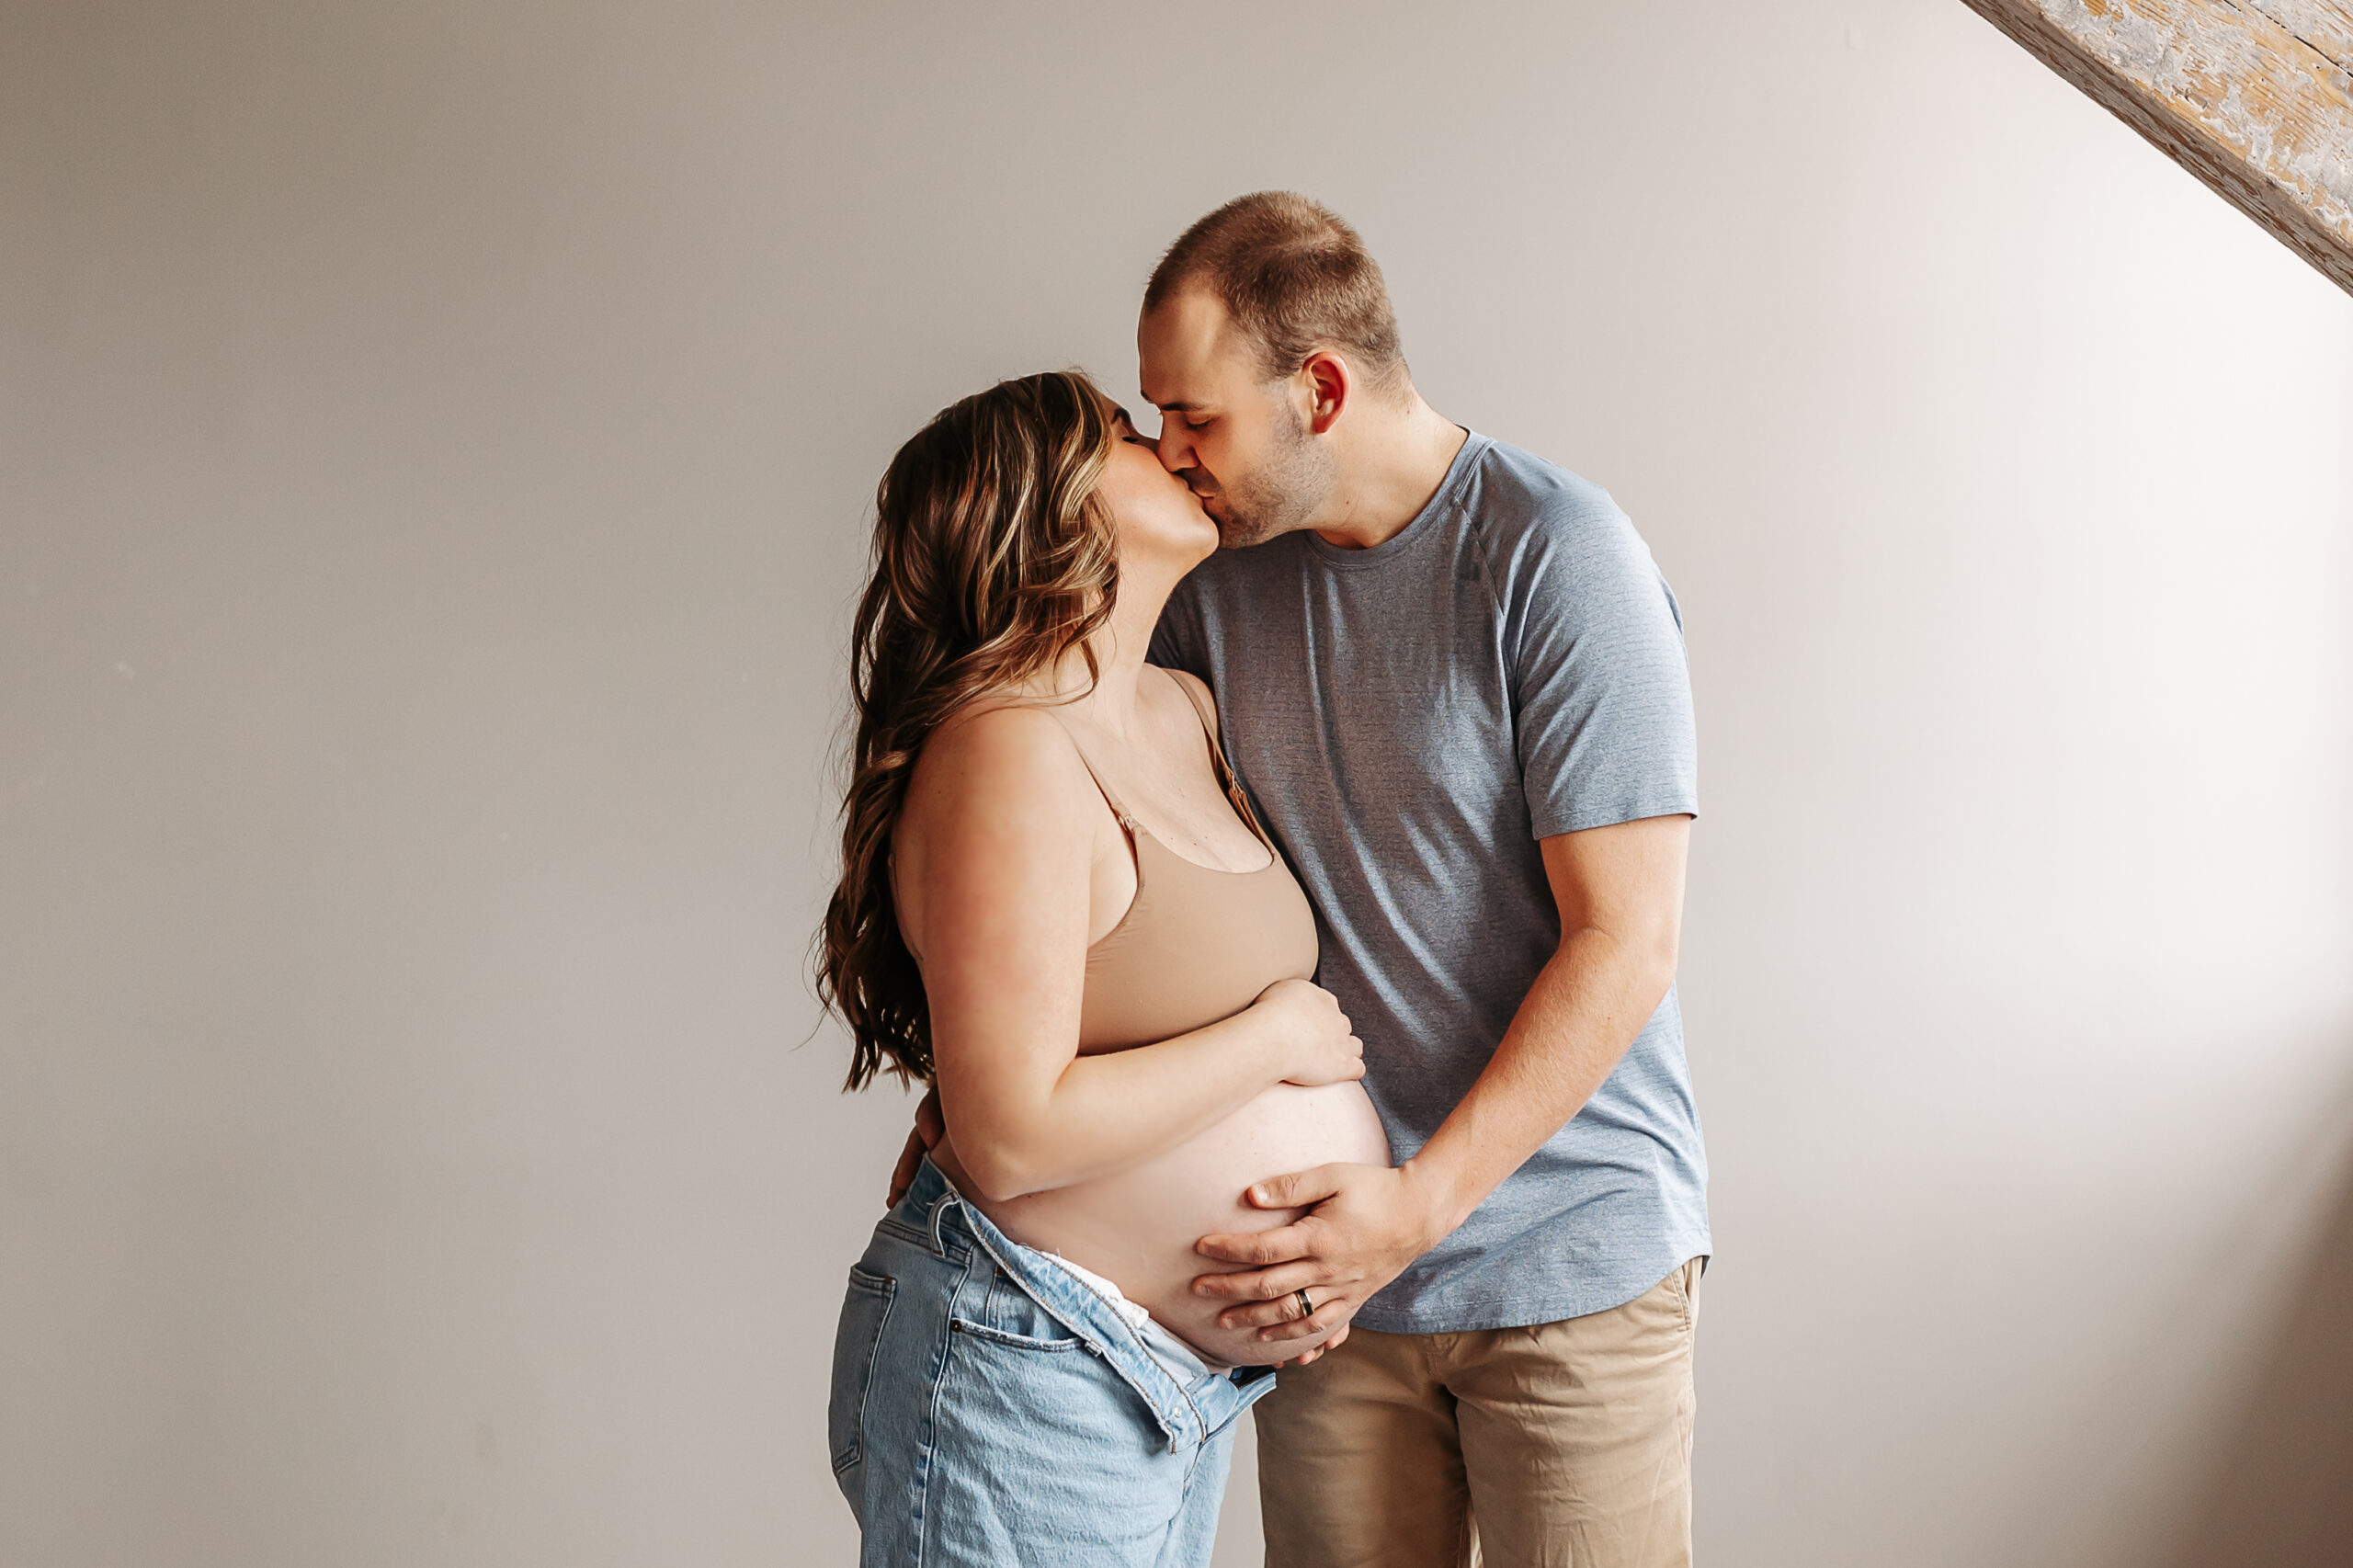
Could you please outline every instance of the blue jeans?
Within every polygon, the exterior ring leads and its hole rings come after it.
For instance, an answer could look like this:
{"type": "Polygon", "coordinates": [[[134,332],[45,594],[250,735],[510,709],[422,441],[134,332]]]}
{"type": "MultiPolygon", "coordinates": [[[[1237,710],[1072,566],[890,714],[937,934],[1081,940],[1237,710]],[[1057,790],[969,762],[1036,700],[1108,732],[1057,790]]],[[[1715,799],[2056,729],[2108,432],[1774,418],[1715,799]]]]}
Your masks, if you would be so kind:
{"type": "Polygon", "coordinates": [[[961,1197],[926,1159],[908,1193],[879,1223],[862,1261],[852,1269],[835,1347],[829,1431],[833,1470],[862,1530],[861,1568],[1200,1568],[1210,1560],[1236,1418],[1274,1385],[1267,1368],[1206,1372],[1184,1383],[1157,1360],[1110,1302],[1040,1254],[1014,1243],[961,1197]]]}

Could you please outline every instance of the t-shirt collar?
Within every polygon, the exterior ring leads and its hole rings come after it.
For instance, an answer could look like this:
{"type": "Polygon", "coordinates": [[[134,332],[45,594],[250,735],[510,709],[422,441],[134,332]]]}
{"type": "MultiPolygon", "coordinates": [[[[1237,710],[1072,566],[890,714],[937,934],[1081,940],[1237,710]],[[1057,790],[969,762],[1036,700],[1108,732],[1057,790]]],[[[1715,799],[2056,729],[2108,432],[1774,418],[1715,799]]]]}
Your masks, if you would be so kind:
{"type": "Polygon", "coordinates": [[[1352,568],[1378,564],[1404,552],[1414,541],[1427,531],[1432,519],[1453,508],[1470,483],[1470,473],[1479,453],[1490,444],[1489,439],[1464,426],[1466,437],[1436,492],[1409,522],[1392,537],[1372,547],[1352,549],[1332,545],[1310,528],[1300,533],[1312,555],[1335,567],[1352,568]]]}

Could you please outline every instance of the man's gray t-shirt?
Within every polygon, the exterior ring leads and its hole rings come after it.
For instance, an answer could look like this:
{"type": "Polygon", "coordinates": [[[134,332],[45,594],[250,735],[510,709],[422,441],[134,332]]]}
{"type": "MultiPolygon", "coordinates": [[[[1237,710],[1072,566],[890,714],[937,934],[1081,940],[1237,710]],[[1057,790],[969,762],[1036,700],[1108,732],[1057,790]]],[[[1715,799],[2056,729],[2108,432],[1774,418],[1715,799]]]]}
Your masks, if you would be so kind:
{"type": "MultiPolygon", "coordinates": [[[[1430,502],[1401,533],[1371,550],[1339,550],[1306,530],[1213,557],[1180,584],[1159,623],[1153,660],[1201,676],[1214,688],[1227,753],[1316,906],[1323,947],[1319,974],[1365,1040],[1369,1089],[1399,1160],[1415,1154],[1478,1077],[1559,938],[1559,918],[1537,841],[1552,835],[1697,810],[1693,717],[1678,609],[1645,546],[1607,493],[1541,460],[1472,433],[1430,502]]],[[[1368,1302],[1354,1321],[1387,1332],[1466,1331],[1551,1322],[1611,1308],[1643,1293],[1685,1259],[1710,1252],[1704,1156],[1672,990],[1610,1076],[1576,1117],[1487,1198],[1469,1221],[1368,1302]]]]}

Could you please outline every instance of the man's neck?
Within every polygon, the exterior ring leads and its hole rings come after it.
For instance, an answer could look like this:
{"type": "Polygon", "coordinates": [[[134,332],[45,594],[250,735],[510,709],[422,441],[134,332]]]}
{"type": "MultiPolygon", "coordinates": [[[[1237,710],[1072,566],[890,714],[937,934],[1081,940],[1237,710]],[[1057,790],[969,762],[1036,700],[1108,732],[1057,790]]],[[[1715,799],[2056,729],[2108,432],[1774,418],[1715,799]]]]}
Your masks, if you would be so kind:
{"type": "Polygon", "coordinates": [[[1402,407],[1361,406],[1355,411],[1363,421],[1349,431],[1341,458],[1342,478],[1312,527],[1328,544],[1344,549],[1368,549],[1388,541],[1415,519],[1436,494],[1468,437],[1468,431],[1437,412],[1414,391],[1402,407]]]}

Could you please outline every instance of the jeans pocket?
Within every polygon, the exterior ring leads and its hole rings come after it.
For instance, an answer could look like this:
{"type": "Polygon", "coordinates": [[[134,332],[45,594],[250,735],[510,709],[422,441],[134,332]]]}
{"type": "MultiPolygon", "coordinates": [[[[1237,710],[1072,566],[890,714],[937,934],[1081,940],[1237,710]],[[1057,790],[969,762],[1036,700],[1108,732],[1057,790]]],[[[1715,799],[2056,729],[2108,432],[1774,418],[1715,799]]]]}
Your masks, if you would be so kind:
{"type": "Polygon", "coordinates": [[[1053,1352],[1075,1350],[1086,1346],[1086,1341],[1036,1301],[1000,1267],[992,1269],[985,1290],[961,1298],[961,1310],[951,1312],[949,1330],[1011,1348],[1053,1352]]]}
{"type": "Polygon", "coordinates": [[[855,1266],[851,1270],[835,1343],[828,1420],[832,1468],[837,1476],[857,1464],[862,1456],[865,1411],[875,1355],[895,1296],[897,1280],[855,1266]]]}
{"type": "Polygon", "coordinates": [[[1036,1352],[1069,1352],[1090,1347],[1082,1340],[1074,1336],[1049,1338],[1012,1333],[961,1318],[950,1318],[949,1331],[1007,1348],[1036,1352]]]}

